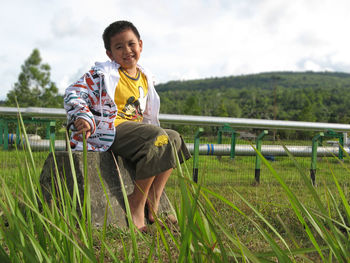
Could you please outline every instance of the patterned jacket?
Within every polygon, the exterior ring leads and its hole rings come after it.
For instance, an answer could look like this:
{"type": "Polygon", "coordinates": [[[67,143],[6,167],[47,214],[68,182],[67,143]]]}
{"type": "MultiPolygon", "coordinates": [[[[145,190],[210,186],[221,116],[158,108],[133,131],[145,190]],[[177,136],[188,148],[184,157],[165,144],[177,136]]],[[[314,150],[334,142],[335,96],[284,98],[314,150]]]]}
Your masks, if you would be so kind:
{"type": "MultiPolygon", "coordinates": [[[[67,113],[68,123],[71,127],[72,131],[70,144],[73,150],[83,150],[82,135],[77,135],[73,122],[78,118],[82,118],[89,122],[92,128],[91,135],[87,141],[87,146],[89,151],[106,151],[113,143],[115,135],[115,130],[114,121],[118,110],[114,100],[114,94],[120,77],[117,69],[121,66],[115,62],[109,61],[101,63],[96,62],[89,72],[85,73],[78,81],[68,87],[65,92],[64,103],[64,107],[67,113]]],[[[160,105],[160,99],[154,87],[153,78],[149,72],[140,66],[138,66],[141,71],[146,76],[148,84],[148,91],[146,105],[143,114],[143,122],[159,126],[159,122],[158,118],[160,105]]]]}

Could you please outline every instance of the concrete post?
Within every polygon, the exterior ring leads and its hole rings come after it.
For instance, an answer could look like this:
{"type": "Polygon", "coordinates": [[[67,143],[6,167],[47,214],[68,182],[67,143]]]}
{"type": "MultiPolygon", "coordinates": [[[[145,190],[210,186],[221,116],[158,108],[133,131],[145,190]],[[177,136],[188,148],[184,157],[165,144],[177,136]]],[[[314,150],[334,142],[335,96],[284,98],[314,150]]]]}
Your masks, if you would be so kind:
{"type": "MultiPolygon", "coordinates": [[[[100,181],[97,170],[99,170],[111,205],[108,210],[107,224],[113,223],[120,227],[126,227],[127,223],[124,202],[119,178],[112,154],[109,152],[87,152],[87,173],[90,186],[91,207],[92,223],[97,226],[102,226],[104,221],[104,215],[107,203],[107,200],[100,181]]],[[[40,178],[40,182],[44,196],[47,201],[51,200],[52,185],[51,178],[55,173],[54,164],[53,153],[50,153],[45,161],[40,178]]],[[[67,188],[72,196],[74,184],[69,159],[68,151],[55,152],[58,169],[61,178],[66,177],[67,188]]],[[[134,187],[132,179],[134,176],[134,170],[131,164],[120,157],[117,157],[117,161],[127,193],[128,195],[132,192],[134,187]]],[[[84,193],[84,175],[83,152],[73,152],[73,157],[80,197],[83,201],[84,193]]],[[[160,202],[159,213],[164,213],[173,214],[175,213],[164,191],[160,202]]]]}

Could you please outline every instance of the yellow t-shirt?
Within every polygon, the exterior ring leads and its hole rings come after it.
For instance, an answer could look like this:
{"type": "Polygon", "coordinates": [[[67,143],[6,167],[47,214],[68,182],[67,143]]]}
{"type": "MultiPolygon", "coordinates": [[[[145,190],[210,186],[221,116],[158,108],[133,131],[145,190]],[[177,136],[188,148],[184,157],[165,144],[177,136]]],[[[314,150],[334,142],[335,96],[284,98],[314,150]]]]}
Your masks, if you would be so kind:
{"type": "Polygon", "coordinates": [[[117,116],[114,123],[116,126],[125,121],[137,121],[141,122],[143,118],[143,112],[145,109],[146,102],[148,90],[147,80],[145,75],[142,72],[138,71],[137,76],[134,78],[130,76],[123,70],[119,67],[119,72],[120,78],[115,91],[114,99],[117,106],[118,111],[117,116]]]}

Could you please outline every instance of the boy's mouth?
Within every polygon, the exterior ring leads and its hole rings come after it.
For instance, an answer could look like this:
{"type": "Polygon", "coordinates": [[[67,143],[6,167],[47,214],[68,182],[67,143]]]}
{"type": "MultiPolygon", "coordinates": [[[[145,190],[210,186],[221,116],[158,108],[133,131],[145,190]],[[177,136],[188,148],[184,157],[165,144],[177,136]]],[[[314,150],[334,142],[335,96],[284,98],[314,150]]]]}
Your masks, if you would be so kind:
{"type": "Polygon", "coordinates": [[[134,55],[130,55],[125,57],[124,58],[125,61],[130,61],[134,59],[134,55]]]}
{"type": "Polygon", "coordinates": [[[136,55],[133,53],[129,53],[129,54],[124,56],[124,59],[132,58],[136,55]]]}

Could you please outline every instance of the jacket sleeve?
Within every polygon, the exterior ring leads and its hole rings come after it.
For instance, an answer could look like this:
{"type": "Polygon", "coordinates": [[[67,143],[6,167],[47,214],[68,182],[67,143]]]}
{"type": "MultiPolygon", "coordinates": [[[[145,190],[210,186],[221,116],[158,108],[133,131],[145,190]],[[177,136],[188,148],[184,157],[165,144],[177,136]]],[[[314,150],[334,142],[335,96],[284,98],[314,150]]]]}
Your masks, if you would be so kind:
{"type": "MultiPolygon", "coordinates": [[[[81,118],[89,122],[90,126],[92,127],[91,134],[95,133],[96,125],[94,117],[90,110],[91,100],[91,96],[89,95],[91,87],[89,83],[91,77],[89,73],[84,74],[78,81],[68,87],[65,92],[64,101],[64,107],[67,113],[68,125],[71,125],[76,119],[81,118]]],[[[71,126],[73,131],[75,130],[74,124],[71,126]]]]}
{"type": "Polygon", "coordinates": [[[159,96],[156,91],[154,86],[155,82],[155,79],[153,75],[148,71],[142,68],[143,72],[146,76],[148,85],[148,94],[147,98],[146,107],[143,113],[143,123],[152,124],[156,126],[160,126],[159,119],[160,100],[159,96]]]}

